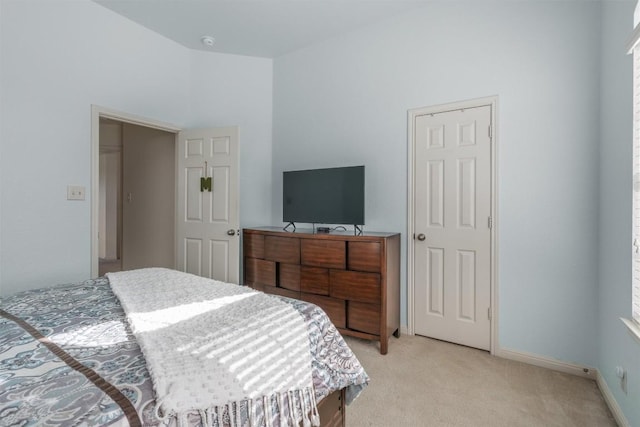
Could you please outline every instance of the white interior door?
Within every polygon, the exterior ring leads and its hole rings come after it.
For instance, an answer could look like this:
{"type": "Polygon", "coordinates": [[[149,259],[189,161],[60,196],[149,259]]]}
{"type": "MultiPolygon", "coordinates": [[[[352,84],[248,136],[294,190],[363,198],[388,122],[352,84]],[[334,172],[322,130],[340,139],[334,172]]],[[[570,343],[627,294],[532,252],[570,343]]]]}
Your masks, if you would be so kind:
{"type": "Polygon", "coordinates": [[[177,186],[176,241],[177,247],[177,269],[194,274],[219,280],[235,283],[239,283],[239,221],[238,198],[238,132],[237,127],[181,131],[178,135],[177,154],[178,181],[177,186]],[[211,191],[201,191],[201,180],[205,175],[212,178],[211,191]]]}
{"type": "Polygon", "coordinates": [[[414,281],[415,287],[414,310],[415,333],[486,350],[490,350],[490,326],[491,182],[491,106],[472,108],[418,116],[415,121],[414,246],[414,281]]]}

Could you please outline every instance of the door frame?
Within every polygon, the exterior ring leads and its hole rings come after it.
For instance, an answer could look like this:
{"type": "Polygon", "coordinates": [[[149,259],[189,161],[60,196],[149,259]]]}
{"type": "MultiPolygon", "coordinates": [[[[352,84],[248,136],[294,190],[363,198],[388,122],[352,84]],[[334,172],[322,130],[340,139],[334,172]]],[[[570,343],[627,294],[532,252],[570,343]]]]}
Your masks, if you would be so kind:
{"type": "Polygon", "coordinates": [[[415,223],[414,219],[415,161],[415,121],[418,116],[440,113],[468,108],[491,106],[491,116],[490,120],[492,132],[490,160],[491,194],[491,210],[492,226],[490,232],[490,299],[491,303],[490,354],[495,354],[499,348],[498,338],[499,312],[498,289],[498,177],[498,124],[497,119],[498,95],[487,97],[411,109],[408,110],[408,153],[407,232],[406,244],[407,248],[407,334],[415,335],[414,327],[415,323],[414,301],[415,295],[414,268],[414,239],[415,223]]]}
{"type": "Polygon", "coordinates": [[[176,134],[183,129],[172,124],[111,109],[96,105],[91,105],[91,262],[90,271],[93,278],[98,277],[99,273],[99,246],[98,242],[99,220],[99,134],[100,118],[106,118],[122,122],[165,131],[176,134]]]}

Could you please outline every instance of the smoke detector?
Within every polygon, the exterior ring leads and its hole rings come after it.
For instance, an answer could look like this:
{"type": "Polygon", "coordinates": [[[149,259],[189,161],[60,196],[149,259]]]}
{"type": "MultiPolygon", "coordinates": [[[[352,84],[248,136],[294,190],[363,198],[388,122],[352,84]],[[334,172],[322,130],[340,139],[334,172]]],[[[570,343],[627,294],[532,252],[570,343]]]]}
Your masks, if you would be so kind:
{"type": "Polygon", "coordinates": [[[204,36],[202,37],[201,38],[201,42],[204,46],[208,47],[212,47],[215,43],[215,38],[211,36],[204,36]]]}

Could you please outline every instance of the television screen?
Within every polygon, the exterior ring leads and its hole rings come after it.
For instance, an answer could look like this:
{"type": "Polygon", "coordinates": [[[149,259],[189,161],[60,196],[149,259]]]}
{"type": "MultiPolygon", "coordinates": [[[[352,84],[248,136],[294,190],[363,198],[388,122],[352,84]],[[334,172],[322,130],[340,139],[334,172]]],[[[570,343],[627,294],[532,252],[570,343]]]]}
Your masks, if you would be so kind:
{"type": "Polygon", "coordinates": [[[364,225],[364,189],[365,183],[364,166],[354,166],[352,167],[344,167],[283,172],[283,221],[308,223],[364,225]]]}

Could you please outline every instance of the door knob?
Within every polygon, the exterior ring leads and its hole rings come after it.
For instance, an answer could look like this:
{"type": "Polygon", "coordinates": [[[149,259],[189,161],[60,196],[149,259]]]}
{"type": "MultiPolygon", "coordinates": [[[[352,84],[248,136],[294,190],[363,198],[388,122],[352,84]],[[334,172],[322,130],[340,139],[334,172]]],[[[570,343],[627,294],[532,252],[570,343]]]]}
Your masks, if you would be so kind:
{"type": "Polygon", "coordinates": [[[232,229],[229,229],[227,232],[228,235],[230,236],[234,236],[236,233],[236,231],[232,229]]]}
{"type": "Polygon", "coordinates": [[[420,241],[424,241],[426,238],[425,234],[420,233],[419,235],[418,233],[417,239],[420,241]]]}

